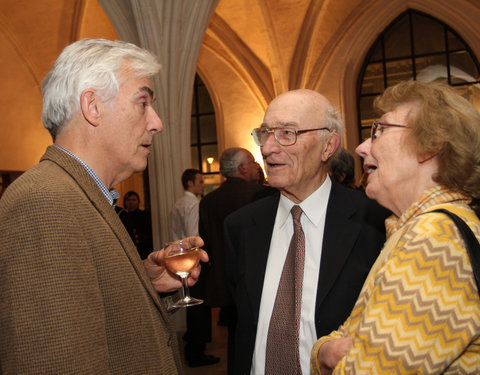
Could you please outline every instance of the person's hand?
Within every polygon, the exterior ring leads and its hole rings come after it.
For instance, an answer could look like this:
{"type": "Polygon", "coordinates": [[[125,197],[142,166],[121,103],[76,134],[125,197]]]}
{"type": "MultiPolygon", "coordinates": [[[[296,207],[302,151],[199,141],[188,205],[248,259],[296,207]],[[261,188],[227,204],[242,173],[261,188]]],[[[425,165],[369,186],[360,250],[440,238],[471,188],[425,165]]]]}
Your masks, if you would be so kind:
{"type": "Polygon", "coordinates": [[[336,366],[339,361],[347,354],[350,349],[352,345],[352,337],[344,337],[331,340],[326,342],[321,346],[317,357],[321,372],[322,375],[327,375],[331,374],[333,370],[336,366]]]}
{"type": "MultiPolygon", "coordinates": [[[[164,249],[150,253],[148,257],[144,262],[145,269],[156,291],[160,293],[166,293],[175,291],[183,286],[180,278],[166,269],[164,261],[164,249]]],[[[201,267],[200,263],[191,271],[188,281],[188,285],[191,286],[197,282],[201,271],[201,267]]],[[[188,237],[180,241],[187,242],[194,246],[203,246],[204,244],[203,240],[199,237],[188,237]]],[[[207,253],[201,249],[200,260],[202,262],[208,262],[209,260],[207,253]]]]}

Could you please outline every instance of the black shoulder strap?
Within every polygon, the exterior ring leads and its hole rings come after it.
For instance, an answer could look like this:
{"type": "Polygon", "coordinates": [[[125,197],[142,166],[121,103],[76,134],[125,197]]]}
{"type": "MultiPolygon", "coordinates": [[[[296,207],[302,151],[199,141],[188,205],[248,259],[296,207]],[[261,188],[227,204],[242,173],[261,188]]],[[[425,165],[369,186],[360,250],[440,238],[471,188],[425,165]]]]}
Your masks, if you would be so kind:
{"type": "Polygon", "coordinates": [[[480,245],[476,237],[470,228],[460,217],[453,213],[445,209],[436,209],[425,213],[434,212],[439,212],[443,213],[447,215],[453,220],[457,227],[465,243],[466,249],[469,255],[472,266],[475,279],[478,291],[480,296],[480,245]]]}

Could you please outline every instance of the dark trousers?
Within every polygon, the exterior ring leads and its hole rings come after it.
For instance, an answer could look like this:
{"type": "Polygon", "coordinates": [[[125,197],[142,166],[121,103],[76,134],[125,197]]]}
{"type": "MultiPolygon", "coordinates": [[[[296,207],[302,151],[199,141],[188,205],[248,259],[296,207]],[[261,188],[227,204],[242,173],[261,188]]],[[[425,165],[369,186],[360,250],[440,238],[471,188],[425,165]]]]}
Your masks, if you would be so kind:
{"type": "Polygon", "coordinates": [[[235,334],[236,328],[237,314],[236,309],[234,305],[230,305],[221,308],[222,320],[226,323],[228,330],[227,358],[227,375],[234,375],[234,370],[233,366],[234,362],[234,350],[235,334]]]}
{"type": "MultiPolygon", "coordinates": [[[[211,308],[204,302],[203,304],[187,307],[187,331],[183,338],[186,341],[185,354],[187,361],[195,360],[202,357],[205,353],[205,348],[207,343],[211,342],[212,338],[212,327],[211,308]]],[[[204,299],[204,279],[200,278],[196,285],[190,288],[190,292],[192,297],[204,299]]]]}

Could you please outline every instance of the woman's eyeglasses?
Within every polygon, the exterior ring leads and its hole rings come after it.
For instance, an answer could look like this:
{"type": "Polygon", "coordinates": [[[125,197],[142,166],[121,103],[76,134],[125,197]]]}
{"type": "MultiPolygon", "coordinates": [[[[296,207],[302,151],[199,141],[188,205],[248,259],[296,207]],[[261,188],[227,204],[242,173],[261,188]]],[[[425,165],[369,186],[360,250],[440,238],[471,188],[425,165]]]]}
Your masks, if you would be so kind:
{"type": "Polygon", "coordinates": [[[382,135],[386,127],[392,127],[407,128],[409,127],[405,125],[393,124],[377,121],[374,121],[372,126],[371,129],[371,138],[372,142],[382,135]]]}

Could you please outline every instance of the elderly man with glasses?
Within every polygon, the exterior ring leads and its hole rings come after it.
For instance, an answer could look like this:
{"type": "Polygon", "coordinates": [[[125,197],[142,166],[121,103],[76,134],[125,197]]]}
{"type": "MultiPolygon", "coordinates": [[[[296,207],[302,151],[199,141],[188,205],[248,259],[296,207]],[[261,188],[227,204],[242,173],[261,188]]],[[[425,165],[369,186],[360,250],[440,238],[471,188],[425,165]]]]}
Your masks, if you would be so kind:
{"type": "Polygon", "coordinates": [[[308,374],[310,370],[310,351],[317,338],[334,329],[349,315],[365,279],[385,240],[383,221],[388,214],[361,192],[346,188],[332,181],[328,176],[329,162],[341,143],[343,127],[337,113],[325,97],[314,91],[302,89],[283,93],[272,101],[266,111],[263,123],[252,132],[253,139],[261,149],[269,184],[278,189],[278,193],[255,202],[230,215],[225,222],[225,236],[227,248],[227,278],[237,308],[238,320],[235,342],[234,374],[308,374]]]}

